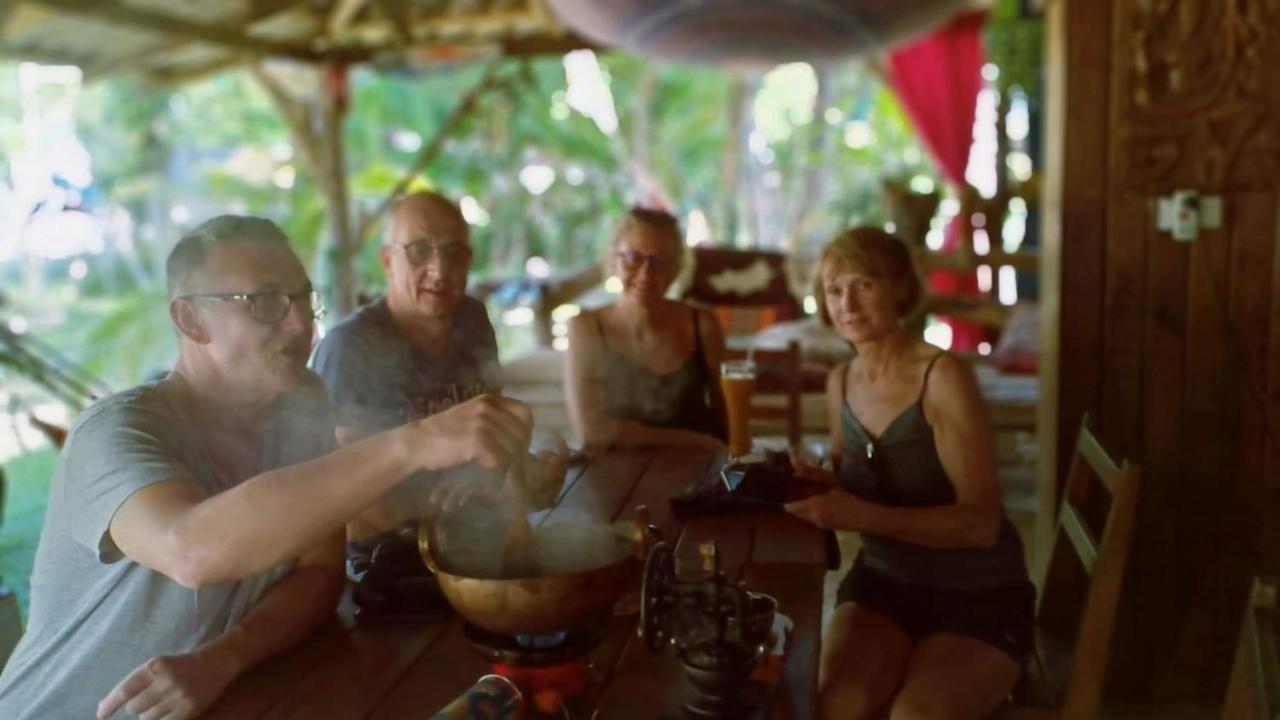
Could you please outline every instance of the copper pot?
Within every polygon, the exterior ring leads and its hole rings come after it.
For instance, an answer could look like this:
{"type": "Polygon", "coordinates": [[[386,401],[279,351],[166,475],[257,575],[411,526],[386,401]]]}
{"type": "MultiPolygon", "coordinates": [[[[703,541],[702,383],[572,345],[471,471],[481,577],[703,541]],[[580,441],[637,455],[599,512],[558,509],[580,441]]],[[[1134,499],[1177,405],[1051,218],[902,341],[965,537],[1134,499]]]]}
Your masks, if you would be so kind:
{"type": "Polygon", "coordinates": [[[558,561],[546,573],[527,577],[501,577],[492,564],[476,560],[477,553],[490,559],[502,553],[503,536],[493,534],[469,538],[467,545],[447,542],[451,534],[438,523],[419,523],[419,551],[424,562],[435,574],[444,596],[461,617],[484,630],[505,635],[534,635],[594,628],[609,617],[616,602],[637,583],[644,535],[620,531],[609,525],[554,525],[534,530],[535,542],[564,543],[561,547],[589,549],[589,555],[574,567],[572,562],[558,561]]]}

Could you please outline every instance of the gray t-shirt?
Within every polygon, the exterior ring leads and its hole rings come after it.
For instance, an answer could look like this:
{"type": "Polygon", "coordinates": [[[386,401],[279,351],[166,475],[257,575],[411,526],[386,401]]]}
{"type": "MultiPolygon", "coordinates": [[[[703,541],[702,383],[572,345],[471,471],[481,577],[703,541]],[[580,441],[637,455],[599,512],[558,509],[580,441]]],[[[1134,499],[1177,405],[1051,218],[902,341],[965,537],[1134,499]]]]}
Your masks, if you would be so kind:
{"type": "MultiPolygon", "coordinates": [[[[221,475],[207,459],[198,431],[170,401],[173,380],[159,380],[110,396],[83,412],[69,434],[52,481],[46,517],[36,554],[31,583],[31,610],[27,628],[0,677],[0,719],[94,718],[98,702],[135,668],[154,656],[189,652],[231,628],[257,602],[267,587],[291,570],[291,560],[252,577],[190,590],[122,555],[107,532],[113,516],[127,498],[145,486],[180,477],[190,477],[208,497],[245,480],[221,475]]],[[[332,411],[319,383],[284,395],[273,409],[265,430],[263,471],[305,461],[334,449],[332,411]]]]}
{"type": "MultiPolygon", "coordinates": [[[[361,436],[389,429],[441,412],[478,395],[500,392],[502,380],[495,335],[482,302],[465,296],[457,307],[444,353],[434,358],[418,351],[398,332],[383,298],[365,307],[331,329],[317,349],[314,368],[321,377],[334,404],[337,425],[352,428],[361,436]]],[[[418,472],[391,490],[377,503],[381,515],[392,525],[419,519],[440,473],[418,472]]]]}
{"type": "Polygon", "coordinates": [[[415,349],[396,329],[384,298],[362,308],[330,330],[317,349],[314,367],[326,386],[336,410],[336,425],[354,428],[363,435],[396,427],[410,421],[436,414],[478,395],[501,390],[501,377],[495,334],[482,303],[473,298],[463,297],[455,312],[444,354],[433,358],[415,349]]]}

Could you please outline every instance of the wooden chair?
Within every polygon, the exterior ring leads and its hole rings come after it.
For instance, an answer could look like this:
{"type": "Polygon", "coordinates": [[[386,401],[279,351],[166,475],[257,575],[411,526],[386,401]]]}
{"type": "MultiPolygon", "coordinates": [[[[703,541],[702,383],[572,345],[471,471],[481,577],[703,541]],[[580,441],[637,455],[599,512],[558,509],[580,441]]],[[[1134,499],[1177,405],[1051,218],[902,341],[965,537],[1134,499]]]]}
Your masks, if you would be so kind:
{"type": "MultiPolygon", "coordinates": [[[[1126,461],[1116,464],[1089,429],[1087,416],[1081,426],[1058,515],[1057,530],[1036,607],[1036,649],[1033,666],[1028,669],[1014,697],[1014,703],[1056,708],[1052,716],[1067,718],[1095,718],[1099,715],[1118,601],[1135,521],[1140,473],[1138,467],[1126,461]],[[1101,534],[1092,528],[1101,524],[1101,534]]],[[[1016,717],[1051,715],[1042,711],[1034,713],[1015,712],[1002,715],[1016,717]]]]}
{"type": "Polygon", "coordinates": [[[1221,717],[1225,720],[1273,720],[1280,717],[1280,650],[1277,646],[1276,632],[1280,627],[1277,623],[1277,606],[1280,599],[1280,578],[1264,576],[1255,578],[1249,604],[1244,613],[1239,641],[1221,717]]]}
{"type": "Polygon", "coordinates": [[[768,349],[726,350],[726,359],[753,359],[757,367],[757,380],[750,410],[750,417],[754,426],[759,421],[774,424],[780,422],[784,425],[789,447],[799,447],[801,435],[801,399],[802,387],[801,358],[799,343],[793,339],[785,350],[768,349]],[[782,402],[776,402],[780,397],[782,402]]]}
{"type": "Polygon", "coordinates": [[[727,337],[748,336],[771,324],[803,317],[803,308],[791,289],[788,255],[776,252],[735,250],[726,248],[698,247],[692,250],[692,272],[682,296],[684,300],[710,308],[719,320],[727,337]]]}

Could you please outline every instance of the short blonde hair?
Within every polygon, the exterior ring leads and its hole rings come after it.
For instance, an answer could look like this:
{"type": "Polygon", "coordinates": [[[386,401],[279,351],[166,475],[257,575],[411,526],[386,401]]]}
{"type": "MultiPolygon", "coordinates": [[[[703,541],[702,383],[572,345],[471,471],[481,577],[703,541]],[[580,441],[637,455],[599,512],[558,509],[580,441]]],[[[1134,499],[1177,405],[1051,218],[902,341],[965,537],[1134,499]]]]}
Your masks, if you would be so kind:
{"type": "Polygon", "coordinates": [[[814,286],[820,322],[829,327],[832,323],[826,308],[824,287],[822,277],[824,269],[832,262],[844,263],[868,275],[888,281],[895,296],[895,305],[899,318],[908,318],[919,308],[924,291],[910,251],[904,242],[895,236],[878,228],[861,226],[843,231],[825,246],[820,256],[814,286]]]}

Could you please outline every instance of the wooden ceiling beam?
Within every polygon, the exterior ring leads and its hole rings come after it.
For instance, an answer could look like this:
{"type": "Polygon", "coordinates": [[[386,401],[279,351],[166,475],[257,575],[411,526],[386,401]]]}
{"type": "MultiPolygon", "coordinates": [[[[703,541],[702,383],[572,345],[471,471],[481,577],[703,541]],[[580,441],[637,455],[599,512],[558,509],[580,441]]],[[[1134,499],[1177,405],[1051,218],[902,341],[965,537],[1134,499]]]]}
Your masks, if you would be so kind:
{"type": "Polygon", "coordinates": [[[117,72],[126,72],[132,68],[144,65],[147,59],[187,47],[191,42],[188,38],[180,39],[166,39],[162,44],[146,47],[140,50],[107,60],[93,63],[83,68],[86,82],[93,82],[117,72]]]}
{"type": "Polygon", "coordinates": [[[324,59],[322,54],[306,47],[249,36],[233,28],[192,22],[169,15],[123,5],[113,0],[25,0],[34,4],[110,23],[158,32],[173,36],[180,36],[221,46],[263,55],[285,57],[314,62],[324,59]]]}
{"type": "MultiPolygon", "coordinates": [[[[11,15],[17,4],[16,0],[0,0],[0,30],[1,32],[9,15],[11,15]]],[[[0,38],[2,38],[2,34],[0,34],[0,38]]]]}
{"type": "Polygon", "coordinates": [[[594,51],[598,53],[607,50],[575,33],[569,32],[562,35],[553,37],[539,36],[507,40],[502,43],[503,54],[510,57],[523,57],[553,54],[564,54],[572,51],[585,49],[594,51]]]}
{"type": "Polygon", "coordinates": [[[369,0],[336,0],[328,16],[326,25],[329,35],[336,37],[341,35],[352,23],[356,17],[365,7],[369,0]]]}
{"type": "Polygon", "coordinates": [[[0,42],[0,58],[17,61],[33,62],[48,65],[73,65],[83,67],[82,63],[86,61],[84,57],[77,54],[50,50],[43,48],[34,48],[23,46],[11,46],[0,42]]]}
{"type": "MultiPolygon", "coordinates": [[[[184,36],[122,56],[84,67],[85,80],[90,82],[120,71],[127,71],[135,66],[143,64],[145,60],[158,54],[163,55],[189,46],[194,40],[188,36],[184,36]]],[[[271,18],[287,9],[295,7],[298,0],[258,0],[251,4],[249,11],[240,18],[237,23],[247,27],[271,18]]],[[[224,57],[205,65],[221,67],[241,62],[242,58],[239,54],[224,57]]],[[[166,77],[163,72],[152,78],[166,77]]]]}
{"type": "Polygon", "coordinates": [[[422,18],[411,21],[409,32],[416,41],[443,36],[456,36],[480,38],[521,23],[541,25],[544,19],[527,8],[516,9],[496,10],[461,13],[445,12],[431,18],[422,18]]]}
{"type": "Polygon", "coordinates": [[[391,24],[396,39],[402,45],[408,45],[412,40],[409,30],[409,18],[403,5],[393,0],[373,0],[374,5],[385,21],[391,24]]]}
{"type": "Polygon", "coordinates": [[[246,56],[237,54],[228,54],[209,62],[185,68],[162,70],[147,69],[142,76],[148,85],[157,89],[172,90],[203,77],[228,69],[241,66],[246,62],[246,56]]]}

